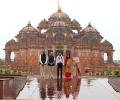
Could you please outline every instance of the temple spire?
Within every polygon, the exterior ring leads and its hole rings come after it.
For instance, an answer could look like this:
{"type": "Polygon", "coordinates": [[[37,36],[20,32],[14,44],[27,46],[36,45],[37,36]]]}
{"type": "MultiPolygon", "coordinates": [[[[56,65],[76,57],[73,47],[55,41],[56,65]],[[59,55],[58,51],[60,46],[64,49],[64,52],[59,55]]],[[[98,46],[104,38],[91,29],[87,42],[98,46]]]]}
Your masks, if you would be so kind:
{"type": "Polygon", "coordinates": [[[58,11],[61,11],[60,2],[60,0],[58,0],[58,11]]]}
{"type": "Polygon", "coordinates": [[[88,26],[92,26],[90,21],[88,24],[88,26]]]}
{"type": "Polygon", "coordinates": [[[27,26],[31,26],[30,20],[29,19],[27,26]]]}

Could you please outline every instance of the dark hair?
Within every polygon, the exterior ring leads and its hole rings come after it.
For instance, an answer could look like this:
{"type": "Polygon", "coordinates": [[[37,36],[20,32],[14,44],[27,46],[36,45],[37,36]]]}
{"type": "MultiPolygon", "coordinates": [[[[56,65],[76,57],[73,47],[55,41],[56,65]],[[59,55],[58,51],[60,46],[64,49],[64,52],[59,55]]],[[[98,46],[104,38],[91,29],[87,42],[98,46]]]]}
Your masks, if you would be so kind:
{"type": "Polygon", "coordinates": [[[66,53],[67,58],[69,56],[70,57],[71,56],[70,53],[66,53]]]}
{"type": "Polygon", "coordinates": [[[49,52],[52,53],[54,51],[52,50],[49,52]]]}

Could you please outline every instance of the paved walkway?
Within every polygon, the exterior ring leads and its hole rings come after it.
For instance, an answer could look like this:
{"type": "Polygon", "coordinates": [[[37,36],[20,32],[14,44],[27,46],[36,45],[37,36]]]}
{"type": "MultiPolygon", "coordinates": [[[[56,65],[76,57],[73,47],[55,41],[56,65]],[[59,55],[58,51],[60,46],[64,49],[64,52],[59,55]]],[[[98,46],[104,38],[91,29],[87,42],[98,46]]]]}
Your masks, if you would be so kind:
{"type": "Polygon", "coordinates": [[[75,78],[71,80],[67,80],[63,79],[64,80],[59,81],[55,79],[39,79],[39,77],[36,78],[32,77],[31,77],[29,81],[25,86],[24,88],[20,93],[16,99],[24,99],[38,100],[42,100],[41,97],[44,100],[50,100],[51,97],[52,99],[53,100],[120,100],[120,93],[117,92],[109,85],[108,80],[107,78],[98,78],[86,77],[82,77],[82,79],[75,79],[75,78]]]}

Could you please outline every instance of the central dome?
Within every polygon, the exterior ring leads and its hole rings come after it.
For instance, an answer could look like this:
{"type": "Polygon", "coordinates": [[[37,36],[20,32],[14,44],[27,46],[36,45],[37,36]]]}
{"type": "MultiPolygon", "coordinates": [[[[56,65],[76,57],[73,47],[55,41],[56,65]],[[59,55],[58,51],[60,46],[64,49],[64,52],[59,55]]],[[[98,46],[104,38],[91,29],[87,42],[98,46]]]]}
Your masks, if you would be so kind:
{"type": "Polygon", "coordinates": [[[58,8],[58,11],[54,13],[50,16],[49,20],[70,20],[70,17],[65,13],[60,9],[62,8],[58,8]]]}
{"type": "Polygon", "coordinates": [[[63,12],[62,11],[60,8],[59,10],[51,15],[50,18],[69,18],[69,16],[63,12]]]}
{"type": "Polygon", "coordinates": [[[59,5],[59,1],[58,1],[58,10],[54,13],[48,18],[48,24],[49,24],[49,26],[57,25],[57,26],[60,25],[60,26],[63,25],[63,26],[69,25],[71,23],[71,20],[70,17],[67,14],[62,11],[60,5],[59,5]],[[63,23],[63,22],[65,22],[63,23]],[[65,23],[65,24],[64,24],[65,23]]]}

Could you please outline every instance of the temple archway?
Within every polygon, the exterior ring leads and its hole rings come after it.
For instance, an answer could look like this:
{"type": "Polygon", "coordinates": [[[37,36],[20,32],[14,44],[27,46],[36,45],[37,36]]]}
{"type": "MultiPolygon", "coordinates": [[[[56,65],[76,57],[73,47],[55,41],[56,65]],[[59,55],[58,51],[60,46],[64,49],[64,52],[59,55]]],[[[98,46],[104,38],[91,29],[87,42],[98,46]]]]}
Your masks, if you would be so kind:
{"type": "Polygon", "coordinates": [[[108,63],[108,53],[105,52],[104,55],[104,62],[105,64],[108,63]]]}
{"type": "Polygon", "coordinates": [[[10,55],[10,59],[11,63],[14,63],[15,55],[16,54],[12,51],[10,55]]]}

